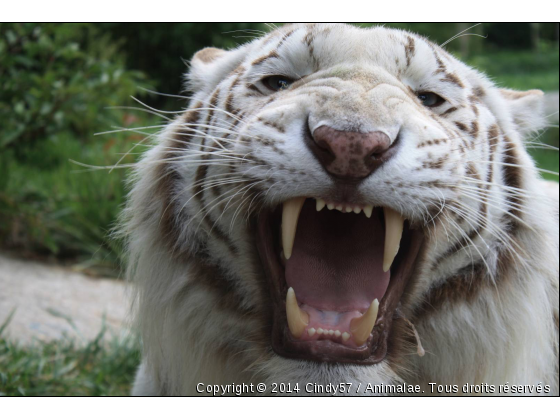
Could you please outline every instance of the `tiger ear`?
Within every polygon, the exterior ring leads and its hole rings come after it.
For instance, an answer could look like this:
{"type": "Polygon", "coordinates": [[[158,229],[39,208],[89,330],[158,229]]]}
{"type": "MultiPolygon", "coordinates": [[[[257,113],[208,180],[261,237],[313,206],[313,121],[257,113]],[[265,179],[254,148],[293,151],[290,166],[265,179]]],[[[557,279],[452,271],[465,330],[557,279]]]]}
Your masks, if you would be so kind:
{"type": "Polygon", "coordinates": [[[204,63],[210,63],[226,53],[226,51],[218,48],[209,47],[201,50],[196,53],[193,57],[193,61],[199,60],[204,63]]]}
{"type": "Polygon", "coordinates": [[[517,91],[506,89],[499,89],[500,93],[508,105],[515,124],[520,132],[525,135],[543,128],[546,124],[546,119],[544,115],[544,93],[540,90],[517,91]]]}
{"type": "Polygon", "coordinates": [[[230,73],[241,64],[246,54],[244,46],[234,50],[228,51],[216,48],[205,48],[199,51],[195,54],[190,62],[190,69],[186,76],[186,80],[187,90],[196,93],[209,93],[230,73]]]}

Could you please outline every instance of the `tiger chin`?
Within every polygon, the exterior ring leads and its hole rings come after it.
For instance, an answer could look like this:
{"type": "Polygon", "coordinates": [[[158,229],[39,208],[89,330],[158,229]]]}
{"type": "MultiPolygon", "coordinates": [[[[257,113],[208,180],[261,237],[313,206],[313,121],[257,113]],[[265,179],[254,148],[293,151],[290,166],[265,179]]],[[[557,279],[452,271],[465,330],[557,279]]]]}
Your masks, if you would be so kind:
{"type": "Polygon", "coordinates": [[[496,394],[505,393],[502,384],[527,386],[520,392],[558,395],[558,305],[559,291],[558,200],[549,194],[523,142],[544,125],[541,90],[523,92],[499,89],[487,78],[423,37],[403,31],[378,27],[363,29],[341,24],[290,24],[229,52],[209,47],[194,55],[186,81],[191,93],[189,108],[171,120],[135,169],[122,224],[128,243],[128,276],[136,287],[135,317],[142,340],[142,361],[132,391],[134,395],[196,395],[208,385],[267,383],[266,395],[272,393],[271,383],[297,385],[304,396],[307,385],[352,384],[352,393],[366,393],[375,385],[413,384],[425,395],[438,392],[429,384],[458,386],[458,393],[474,391],[463,385],[493,385],[496,394]]]}

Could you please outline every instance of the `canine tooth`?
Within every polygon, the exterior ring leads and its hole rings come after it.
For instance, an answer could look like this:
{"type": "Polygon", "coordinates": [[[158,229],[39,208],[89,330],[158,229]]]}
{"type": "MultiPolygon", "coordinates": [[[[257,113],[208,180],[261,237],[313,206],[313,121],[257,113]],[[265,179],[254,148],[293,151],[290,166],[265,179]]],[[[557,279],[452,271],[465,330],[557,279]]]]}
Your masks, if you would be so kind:
{"type": "Polygon", "coordinates": [[[335,330],[334,333],[334,334],[336,337],[340,337],[341,336],[341,332],[339,330],[335,330]]]}
{"type": "Polygon", "coordinates": [[[353,210],[354,209],[350,206],[347,206],[345,210],[346,210],[347,213],[351,213],[353,210]]]}
{"type": "Polygon", "coordinates": [[[348,332],[344,332],[343,334],[342,332],[342,337],[343,341],[347,341],[350,337],[350,334],[348,332]]]}
{"type": "Polygon", "coordinates": [[[316,330],[314,328],[310,328],[309,330],[308,328],[308,333],[310,337],[311,335],[311,337],[315,334],[316,330]]]}
{"type": "Polygon", "coordinates": [[[293,198],[283,203],[282,224],[282,243],[285,257],[287,260],[291,257],[297,226],[299,215],[305,200],[304,196],[303,197],[293,198]]]}
{"type": "Polygon", "coordinates": [[[371,218],[371,217],[373,210],[373,206],[371,205],[366,205],[363,210],[367,218],[371,218]]]}
{"type": "Polygon", "coordinates": [[[398,252],[403,231],[404,219],[399,213],[389,208],[384,208],[385,222],[386,229],[385,236],[385,242],[383,266],[383,271],[387,272],[390,268],[398,252]]]}
{"type": "Polygon", "coordinates": [[[329,210],[333,210],[334,208],[334,204],[331,203],[327,204],[328,211],[329,210]]]}
{"type": "Polygon", "coordinates": [[[357,206],[355,207],[354,207],[353,211],[355,212],[353,213],[359,214],[361,212],[361,208],[357,206]]]}
{"type": "Polygon", "coordinates": [[[321,211],[325,206],[326,204],[324,200],[320,199],[316,199],[316,209],[317,211],[321,211]]]}
{"type": "Polygon", "coordinates": [[[379,302],[375,298],[365,314],[360,317],[352,319],[350,326],[350,330],[354,336],[354,340],[359,347],[366,342],[375,324],[377,318],[379,302]]]}
{"type": "Polygon", "coordinates": [[[300,338],[309,322],[309,315],[304,311],[299,308],[294,290],[290,287],[288,290],[286,300],[286,311],[288,326],[293,336],[297,338],[300,338]]]}
{"type": "Polygon", "coordinates": [[[317,329],[317,333],[319,334],[323,334],[324,330],[322,328],[318,328],[320,329],[317,329]]]}
{"type": "Polygon", "coordinates": [[[337,205],[335,208],[337,209],[335,210],[342,211],[343,208],[342,205],[338,204],[340,205],[337,205]]]}

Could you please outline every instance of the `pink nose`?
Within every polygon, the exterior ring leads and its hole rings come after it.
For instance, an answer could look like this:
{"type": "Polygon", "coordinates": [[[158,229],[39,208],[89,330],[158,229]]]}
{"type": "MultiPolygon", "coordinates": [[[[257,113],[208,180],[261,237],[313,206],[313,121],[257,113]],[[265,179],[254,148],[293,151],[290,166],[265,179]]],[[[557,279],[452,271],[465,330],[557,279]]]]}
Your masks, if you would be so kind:
{"type": "Polygon", "coordinates": [[[385,133],[379,132],[364,133],[345,131],[339,131],[327,126],[321,126],[313,132],[314,144],[311,148],[318,160],[329,173],[339,178],[362,179],[368,176],[381,166],[388,156],[386,152],[390,149],[391,140],[385,133]]]}

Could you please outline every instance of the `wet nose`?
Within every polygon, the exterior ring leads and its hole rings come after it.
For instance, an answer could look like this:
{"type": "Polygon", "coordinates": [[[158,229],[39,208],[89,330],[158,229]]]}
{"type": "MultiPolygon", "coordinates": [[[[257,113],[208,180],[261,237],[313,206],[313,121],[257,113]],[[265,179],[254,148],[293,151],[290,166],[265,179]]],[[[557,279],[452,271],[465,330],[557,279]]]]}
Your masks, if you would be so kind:
{"type": "Polygon", "coordinates": [[[391,139],[384,133],[380,131],[365,133],[346,131],[340,131],[327,126],[321,126],[312,133],[313,141],[311,149],[326,171],[339,178],[359,180],[367,177],[377,169],[390,157],[388,152],[391,147],[391,139]]]}

